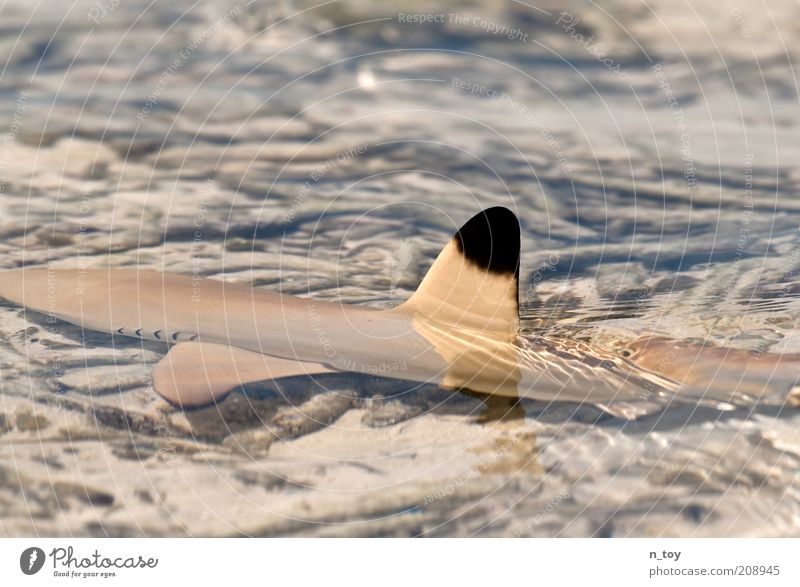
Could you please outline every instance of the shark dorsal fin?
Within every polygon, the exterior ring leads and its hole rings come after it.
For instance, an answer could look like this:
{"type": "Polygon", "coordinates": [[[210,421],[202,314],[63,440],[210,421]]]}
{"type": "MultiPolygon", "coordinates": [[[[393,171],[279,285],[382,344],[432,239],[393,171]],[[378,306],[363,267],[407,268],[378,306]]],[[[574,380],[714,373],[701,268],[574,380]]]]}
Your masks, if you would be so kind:
{"type": "Polygon", "coordinates": [[[515,332],[519,325],[518,283],[519,279],[520,233],[519,223],[514,213],[505,207],[491,207],[475,215],[457,231],[439,255],[412,297],[401,307],[427,319],[447,324],[498,332],[515,332]]]}

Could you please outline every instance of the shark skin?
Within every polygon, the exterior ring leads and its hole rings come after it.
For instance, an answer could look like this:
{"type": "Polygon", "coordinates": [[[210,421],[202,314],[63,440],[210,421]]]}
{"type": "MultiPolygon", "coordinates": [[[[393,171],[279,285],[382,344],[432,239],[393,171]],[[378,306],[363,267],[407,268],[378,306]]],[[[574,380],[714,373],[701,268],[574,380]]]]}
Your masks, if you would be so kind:
{"type": "MultiPolygon", "coordinates": [[[[513,212],[501,207],[486,209],[467,222],[446,245],[412,297],[395,308],[386,310],[300,298],[210,279],[145,270],[121,269],[84,270],[37,267],[0,271],[0,298],[92,330],[174,344],[153,372],[153,389],[169,402],[187,408],[211,404],[246,383],[289,376],[337,372],[373,373],[388,377],[510,397],[591,403],[618,417],[631,419],[660,409],[668,402],[682,399],[688,386],[695,390],[686,399],[724,405],[737,398],[736,388],[708,386],[701,394],[698,363],[708,371],[719,350],[682,349],[696,360],[671,361],[669,370],[647,368],[658,363],[658,349],[668,353],[668,342],[653,340],[634,349],[644,367],[628,359],[576,344],[519,335],[519,224],[513,212]]],[[[781,379],[778,397],[787,398],[795,377],[781,379]]],[[[770,387],[764,360],[756,386],[770,387]]],[[[725,356],[728,366],[737,364],[737,355],[725,356]]],[[[747,397],[760,395],[750,384],[747,397]]],[[[783,361],[798,364],[798,360],[788,356],[783,361]]]]}

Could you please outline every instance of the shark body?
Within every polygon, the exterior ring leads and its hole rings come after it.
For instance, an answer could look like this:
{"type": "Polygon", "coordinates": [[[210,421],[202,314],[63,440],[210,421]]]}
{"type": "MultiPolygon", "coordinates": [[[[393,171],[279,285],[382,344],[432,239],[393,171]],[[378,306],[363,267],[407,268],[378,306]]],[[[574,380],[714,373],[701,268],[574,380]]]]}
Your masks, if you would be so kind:
{"type": "MultiPolygon", "coordinates": [[[[209,279],[145,270],[113,269],[88,271],[34,267],[0,272],[0,297],[92,330],[172,343],[172,348],[153,370],[154,390],[170,402],[187,408],[212,403],[245,383],[288,376],[344,371],[368,373],[503,396],[592,403],[615,415],[631,419],[676,398],[687,384],[694,363],[676,377],[636,367],[631,361],[580,346],[520,336],[518,298],[520,231],[516,215],[500,206],[477,214],[452,236],[411,299],[393,309],[383,310],[295,297],[209,279]]],[[[642,357],[655,361],[653,348],[670,344],[655,340],[642,357]]]]}

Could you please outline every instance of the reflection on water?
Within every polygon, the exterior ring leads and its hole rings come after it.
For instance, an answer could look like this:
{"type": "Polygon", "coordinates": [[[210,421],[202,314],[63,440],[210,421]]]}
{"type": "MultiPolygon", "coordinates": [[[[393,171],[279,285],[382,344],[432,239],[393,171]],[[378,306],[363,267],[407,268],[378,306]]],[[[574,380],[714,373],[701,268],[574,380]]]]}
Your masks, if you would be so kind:
{"type": "Polygon", "coordinates": [[[676,400],[700,403],[720,409],[733,409],[737,406],[751,407],[755,404],[792,407],[800,404],[800,396],[792,393],[800,376],[800,353],[777,346],[783,341],[796,335],[797,293],[783,283],[755,283],[732,295],[730,291],[694,292],[698,289],[696,281],[687,282],[687,287],[658,292],[645,285],[641,289],[616,292],[613,298],[593,292],[578,303],[569,293],[572,288],[555,280],[549,288],[554,294],[542,301],[527,304],[522,310],[522,333],[532,341],[556,340],[571,341],[574,349],[580,348],[582,361],[593,377],[612,381],[620,376],[621,362],[627,366],[624,384],[619,382],[621,400],[629,399],[624,390],[633,384],[635,399],[647,402],[657,399],[653,385],[636,381],[637,377],[655,376],[661,379],[658,395],[666,403],[676,400]],[[603,352],[614,373],[591,367],[593,363],[603,363],[603,352]],[[694,325],[691,333],[681,334],[681,328],[694,325]],[[637,395],[634,389],[647,390],[637,395]]]}

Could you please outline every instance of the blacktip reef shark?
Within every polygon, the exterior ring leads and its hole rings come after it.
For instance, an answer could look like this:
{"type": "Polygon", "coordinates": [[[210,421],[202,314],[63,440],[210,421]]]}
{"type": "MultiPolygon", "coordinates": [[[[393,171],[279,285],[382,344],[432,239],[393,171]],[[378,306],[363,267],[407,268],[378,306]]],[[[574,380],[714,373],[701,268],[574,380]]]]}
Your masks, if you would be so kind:
{"type": "Polygon", "coordinates": [[[798,369],[783,369],[784,363],[800,364],[796,356],[763,354],[760,358],[746,351],[706,347],[647,336],[630,344],[627,357],[577,344],[521,335],[519,312],[520,226],[516,215],[505,207],[493,207],[476,214],[451,237],[414,293],[406,302],[387,310],[300,298],[209,279],[146,270],[114,269],[87,270],[35,267],[0,271],[0,297],[88,329],[174,344],[154,369],[152,381],[155,391],[170,403],[187,408],[211,404],[245,384],[291,376],[341,372],[375,373],[388,377],[514,398],[591,403],[618,417],[630,419],[660,409],[671,400],[713,403],[718,408],[765,397],[780,405],[789,400],[798,369]]]}

